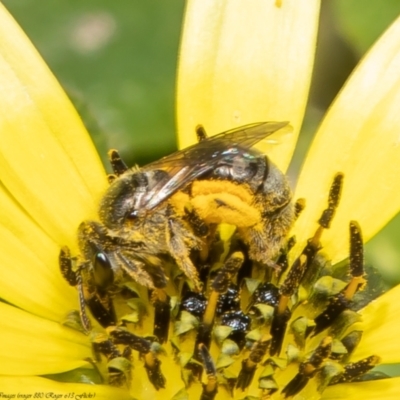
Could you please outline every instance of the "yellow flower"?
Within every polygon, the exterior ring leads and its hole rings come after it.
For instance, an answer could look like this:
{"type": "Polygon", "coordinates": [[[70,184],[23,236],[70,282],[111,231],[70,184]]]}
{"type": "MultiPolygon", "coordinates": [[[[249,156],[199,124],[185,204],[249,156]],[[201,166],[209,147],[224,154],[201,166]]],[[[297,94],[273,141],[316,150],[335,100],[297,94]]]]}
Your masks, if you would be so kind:
{"type": "MultiPolygon", "coordinates": [[[[81,398],[129,398],[129,391],[101,385],[83,385],[94,380],[89,360],[92,356],[90,338],[60,324],[70,310],[79,308],[76,292],[63,281],[57,263],[60,247],[65,244],[77,255],[76,230],[81,221],[96,218],[97,204],[107,185],[103,169],[83,126],[65,95],[17,25],[1,6],[0,11],[0,100],[1,242],[3,247],[1,253],[0,318],[0,398],[19,394],[36,398],[81,398]]],[[[281,169],[286,170],[301,125],[310,78],[319,4],[316,0],[301,5],[296,0],[240,2],[188,1],[178,81],[178,126],[180,145],[185,146],[194,142],[194,127],[201,122],[211,134],[255,121],[289,120],[296,132],[267,154],[281,169]]],[[[330,230],[324,233],[322,243],[327,256],[335,263],[347,257],[348,225],[351,220],[357,220],[367,241],[398,211],[400,191],[397,185],[400,116],[398,112],[400,87],[400,20],[384,35],[355,72],[324,120],[305,163],[295,195],[306,199],[308,205],[293,228],[299,244],[304,244],[317,228],[316,220],[326,206],[327,193],[334,175],[340,171],[345,177],[342,199],[330,230]]],[[[360,311],[361,319],[355,327],[364,333],[350,360],[355,361],[377,354],[383,364],[398,363],[400,342],[396,336],[396,315],[399,311],[397,300],[400,287],[396,287],[360,311]]],[[[385,380],[331,385],[320,396],[311,383],[295,399],[398,398],[399,377],[385,380]]],[[[163,371],[167,378],[167,389],[157,392],[147,382],[141,366],[135,368],[131,394],[139,400],[171,398],[182,389],[179,399],[186,399],[179,369],[170,357],[161,357],[163,371]]],[[[230,397],[222,386],[215,400],[230,397]]],[[[248,395],[259,396],[259,389],[253,384],[248,395]]],[[[200,399],[201,386],[194,384],[192,389],[200,399]]],[[[287,382],[296,374],[296,370],[289,368],[287,382]]],[[[234,398],[244,398],[246,394],[238,391],[234,398]]],[[[301,247],[292,249],[294,254],[299,254],[301,247]]]]}

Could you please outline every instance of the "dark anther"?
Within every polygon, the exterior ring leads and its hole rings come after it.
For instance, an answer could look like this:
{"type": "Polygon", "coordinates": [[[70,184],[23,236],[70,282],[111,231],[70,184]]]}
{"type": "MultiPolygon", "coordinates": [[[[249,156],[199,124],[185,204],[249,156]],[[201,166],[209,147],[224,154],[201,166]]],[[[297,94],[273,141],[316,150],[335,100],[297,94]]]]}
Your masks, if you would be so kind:
{"type": "Polygon", "coordinates": [[[207,347],[200,343],[198,350],[203,363],[204,369],[207,375],[207,383],[203,384],[203,388],[200,400],[214,400],[216,395],[218,391],[218,383],[216,375],[217,371],[215,365],[207,347]]]}
{"type": "Polygon", "coordinates": [[[291,312],[287,307],[283,312],[279,309],[279,305],[275,307],[270,330],[270,333],[272,337],[270,349],[269,351],[271,356],[278,355],[280,353],[285,335],[287,324],[291,317],[291,312]]]}
{"type": "Polygon", "coordinates": [[[115,344],[122,344],[130,346],[134,350],[139,352],[143,357],[145,364],[145,368],[150,382],[152,383],[156,390],[158,390],[165,387],[166,380],[162,373],[160,368],[161,362],[159,361],[151,350],[151,342],[146,339],[131,333],[128,331],[121,329],[114,329],[110,334],[113,339],[115,344]]]}
{"type": "Polygon", "coordinates": [[[243,254],[239,252],[234,252],[225,263],[223,267],[219,270],[217,275],[213,281],[211,285],[211,289],[216,292],[220,294],[224,293],[227,291],[233,277],[238,271],[241,266],[243,262],[244,258],[243,254]]]}
{"type": "Polygon", "coordinates": [[[325,359],[329,357],[331,353],[332,341],[332,337],[326,337],[320,344],[317,348],[312,355],[309,360],[304,362],[299,365],[299,371],[295,377],[286,385],[282,392],[285,398],[291,397],[297,394],[305,387],[309,380],[311,378],[316,374],[321,367],[325,359]]]}
{"type": "Polygon", "coordinates": [[[312,336],[314,336],[331,326],[341,313],[350,307],[352,299],[355,293],[364,285],[365,281],[363,277],[364,273],[363,264],[363,242],[360,228],[356,222],[352,221],[350,224],[350,271],[352,278],[348,285],[339,293],[331,298],[325,310],[315,318],[315,328],[312,336]]]}
{"type": "Polygon", "coordinates": [[[305,265],[302,277],[300,279],[300,284],[301,282],[304,286],[307,281],[308,277],[313,276],[315,272],[313,267],[313,263],[316,255],[318,251],[319,251],[321,247],[319,241],[319,239],[315,240],[318,235],[318,230],[316,236],[312,238],[308,239],[307,244],[302,251],[302,255],[306,257],[305,265]]]}
{"type": "Polygon", "coordinates": [[[95,352],[98,352],[102,354],[109,360],[114,359],[112,358],[120,357],[121,355],[118,349],[115,345],[110,339],[106,339],[106,340],[98,342],[93,342],[92,345],[95,352]]]}
{"type": "Polygon", "coordinates": [[[203,344],[200,344],[198,348],[199,349],[199,353],[202,360],[205,371],[207,375],[215,375],[216,373],[216,369],[212,358],[207,347],[203,344]]]}
{"type": "Polygon", "coordinates": [[[240,389],[244,391],[251,383],[253,379],[256,369],[257,366],[252,364],[248,366],[248,360],[243,360],[242,363],[242,367],[237,380],[236,384],[236,388],[240,389]]]}
{"type": "MultiPolygon", "coordinates": [[[[219,298],[221,294],[228,290],[232,277],[236,274],[243,262],[243,254],[239,252],[234,252],[228,259],[218,273],[211,286],[211,292],[209,296],[207,305],[203,316],[203,320],[198,332],[195,343],[194,356],[195,360],[201,361],[201,357],[198,349],[199,345],[203,344],[208,348],[211,342],[211,333],[219,298]]],[[[196,373],[201,376],[201,367],[196,373]]]]}
{"type": "Polygon", "coordinates": [[[244,390],[250,386],[252,380],[258,364],[262,361],[266,353],[271,340],[270,335],[266,335],[254,344],[248,359],[242,361],[242,368],[239,373],[238,379],[236,383],[236,388],[244,390]]]}
{"type": "Polygon", "coordinates": [[[313,239],[309,239],[307,242],[307,244],[304,248],[302,252],[303,255],[307,257],[307,265],[310,265],[313,261],[317,253],[320,249],[321,248],[319,244],[317,246],[313,241],[313,239]]]}
{"type": "Polygon", "coordinates": [[[121,158],[117,150],[113,149],[112,149],[108,151],[108,157],[112,168],[114,173],[117,177],[121,175],[128,170],[128,166],[125,163],[121,158]]]}
{"type": "Polygon", "coordinates": [[[276,270],[278,282],[280,280],[281,276],[285,273],[288,268],[289,264],[288,263],[288,254],[289,252],[293,247],[296,243],[296,239],[294,235],[288,239],[286,246],[282,248],[279,256],[276,262],[276,270]]]}
{"type": "Polygon", "coordinates": [[[199,400],[214,400],[218,392],[217,385],[213,391],[209,392],[206,391],[207,384],[203,384],[203,390],[202,392],[199,400]]]}
{"type": "Polygon", "coordinates": [[[335,384],[352,382],[356,381],[373,368],[380,362],[380,357],[373,355],[357,362],[349,364],[344,367],[344,372],[332,378],[330,385],[334,385],[335,384]]]}
{"type": "Polygon", "coordinates": [[[318,222],[324,229],[329,229],[332,220],[336,210],[339,202],[342,189],[343,179],[343,173],[337,173],[331,186],[328,202],[328,209],[324,210],[318,222]]]}
{"type": "Polygon", "coordinates": [[[328,358],[331,353],[332,345],[332,338],[328,336],[323,339],[312,355],[309,361],[308,361],[313,367],[318,368],[319,368],[323,361],[327,358],[328,358]]]}
{"type": "Polygon", "coordinates": [[[207,139],[207,134],[203,126],[199,124],[200,125],[197,125],[195,129],[198,142],[200,142],[206,139],[207,139]]]}
{"type": "MultiPolygon", "coordinates": [[[[308,257],[303,254],[296,259],[289,272],[286,278],[280,288],[280,294],[283,296],[289,297],[293,295],[297,289],[305,272],[306,268],[308,264],[308,257]]],[[[303,252],[308,248],[306,247],[303,252]]]]}
{"type": "MultiPolygon", "coordinates": [[[[208,298],[207,306],[203,316],[203,325],[205,329],[212,326],[214,322],[215,313],[217,309],[219,297],[225,292],[227,291],[231,283],[232,278],[237,272],[242,264],[243,260],[243,254],[237,251],[231,255],[225,263],[223,267],[219,270],[211,286],[211,292],[208,298]]],[[[204,343],[208,348],[209,342],[200,341],[196,344],[204,343]]]]}
{"type": "Polygon", "coordinates": [[[363,255],[363,242],[361,230],[357,222],[351,220],[350,225],[350,272],[353,277],[359,277],[363,276],[364,272],[363,263],[364,262],[363,255]]]}
{"type": "Polygon", "coordinates": [[[249,360],[256,364],[260,363],[265,355],[268,347],[271,341],[271,337],[267,337],[255,343],[253,347],[249,356],[249,360]]]}
{"type": "Polygon", "coordinates": [[[154,322],[153,333],[158,339],[161,344],[168,340],[169,327],[170,321],[170,297],[166,296],[165,302],[159,299],[155,300],[153,304],[154,306],[154,322]]]}
{"type": "Polygon", "coordinates": [[[120,329],[114,329],[110,334],[113,338],[115,344],[122,344],[130,346],[133,350],[137,351],[142,354],[147,354],[151,349],[151,345],[150,341],[146,339],[136,335],[126,330],[120,329]]]}
{"type": "Polygon", "coordinates": [[[145,367],[149,380],[153,385],[156,390],[158,390],[162,388],[165,388],[166,380],[162,373],[160,368],[161,362],[157,359],[153,358],[152,362],[150,363],[145,362],[145,367]]]}
{"type": "Polygon", "coordinates": [[[260,363],[265,355],[271,340],[269,336],[266,336],[254,344],[248,359],[242,361],[242,367],[237,380],[236,387],[240,389],[245,390],[251,383],[255,373],[258,363],[260,363]]]}
{"type": "MultiPolygon", "coordinates": [[[[110,339],[102,340],[101,341],[101,337],[99,341],[94,341],[92,344],[93,349],[96,356],[100,353],[106,357],[109,362],[115,359],[122,357],[126,358],[128,361],[130,358],[130,352],[127,352],[125,348],[122,356],[120,351],[110,339]]],[[[115,366],[109,365],[108,368],[108,378],[110,386],[121,386],[126,382],[126,378],[124,371],[120,370],[119,368],[115,368],[115,366]]]]}
{"type": "Polygon", "coordinates": [[[86,299],[85,301],[94,318],[99,322],[101,326],[105,328],[116,325],[117,321],[114,305],[111,298],[106,292],[103,297],[96,296],[96,295],[86,299]]]}
{"type": "Polygon", "coordinates": [[[282,391],[284,398],[286,398],[294,396],[300,392],[306,385],[311,377],[309,377],[299,372],[284,388],[282,391]]]}
{"type": "Polygon", "coordinates": [[[332,325],[334,321],[338,318],[341,313],[348,308],[349,308],[350,302],[345,296],[342,291],[338,294],[331,298],[325,310],[314,319],[315,325],[313,332],[312,337],[315,336],[332,325]]]}
{"type": "MultiPolygon", "coordinates": [[[[291,316],[291,312],[287,306],[289,299],[296,291],[304,274],[305,269],[307,265],[308,259],[304,254],[301,254],[295,261],[286,278],[279,290],[280,296],[278,305],[274,307],[274,315],[272,319],[270,332],[272,337],[270,352],[271,355],[279,354],[282,348],[283,340],[285,335],[287,324],[291,316]]],[[[307,248],[307,247],[303,251],[303,253],[307,248]]]]}
{"type": "MultiPolygon", "coordinates": [[[[201,345],[209,348],[211,343],[211,339],[212,325],[202,323],[199,328],[196,338],[193,356],[194,359],[200,362],[202,361],[202,356],[199,349],[201,345]]],[[[193,364],[192,369],[194,376],[201,377],[203,367],[197,364],[193,364]]]]}
{"type": "Polygon", "coordinates": [[[308,240],[306,246],[303,250],[302,254],[307,257],[306,264],[299,282],[304,284],[309,276],[314,274],[312,266],[316,253],[321,249],[320,240],[324,229],[329,229],[331,223],[339,203],[343,182],[343,173],[337,173],[334,178],[333,182],[331,186],[328,201],[328,208],[324,210],[318,222],[320,226],[315,233],[313,237],[308,240]]]}

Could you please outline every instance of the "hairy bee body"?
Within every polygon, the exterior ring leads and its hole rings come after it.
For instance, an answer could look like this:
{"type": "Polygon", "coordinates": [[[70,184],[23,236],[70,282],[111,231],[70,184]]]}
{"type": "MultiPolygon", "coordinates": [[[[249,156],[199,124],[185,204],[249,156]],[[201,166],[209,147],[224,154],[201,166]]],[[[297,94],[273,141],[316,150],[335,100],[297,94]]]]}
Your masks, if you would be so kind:
{"type": "Polygon", "coordinates": [[[280,248],[287,233],[290,228],[294,218],[293,207],[291,200],[291,190],[283,173],[266,157],[260,154],[257,160],[263,162],[262,168],[266,173],[261,182],[257,179],[251,180],[247,183],[230,180],[222,180],[218,179],[193,182],[191,193],[192,197],[191,204],[200,218],[208,224],[216,224],[227,223],[236,227],[239,236],[248,247],[250,258],[268,266],[280,248]]]}
{"type": "MultiPolygon", "coordinates": [[[[112,183],[102,199],[99,210],[100,222],[86,221],[82,223],[78,233],[83,263],[89,266],[90,284],[96,288],[89,290],[91,296],[89,300],[82,294],[81,296],[92,311],[91,299],[98,297],[99,301],[92,301],[106,312],[113,307],[108,295],[125,279],[131,279],[146,287],[163,289],[168,281],[163,268],[163,255],[170,256],[196,288],[200,288],[198,271],[191,258],[194,249],[207,254],[204,248],[212,240],[217,225],[224,223],[235,226],[239,237],[248,249],[249,258],[269,266],[281,246],[294,218],[291,192],[285,176],[265,155],[252,148],[254,144],[280,129],[285,128],[289,124],[272,122],[248,125],[210,138],[205,138],[195,145],[166,157],[140,169],[136,168],[116,171],[118,176],[112,183]]],[[[114,318],[101,318],[94,316],[104,327],[114,318]]]]}

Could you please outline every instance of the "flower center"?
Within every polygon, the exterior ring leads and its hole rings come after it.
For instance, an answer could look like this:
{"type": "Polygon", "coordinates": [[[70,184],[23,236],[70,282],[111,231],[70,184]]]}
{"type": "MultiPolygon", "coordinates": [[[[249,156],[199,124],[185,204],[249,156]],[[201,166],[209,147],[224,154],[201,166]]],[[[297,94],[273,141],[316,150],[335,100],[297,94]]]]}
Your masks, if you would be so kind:
{"type": "MultiPolygon", "coordinates": [[[[201,290],[172,263],[166,264],[169,280],[166,288],[150,291],[133,282],[127,282],[113,299],[121,325],[109,329],[109,334],[91,332],[95,350],[108,360],[100,368],[106,374],[111,385],[130,387],[131,395],[140,399],[193,399],[208,400],[239,399],[318,398],[328,385],[368,379],[368,372],[379,363],[379,357],[373,355],[361,360],[352,360],[352,353],[361,340],[362,332],[352,329],[352,325],[359,320],[358,310],[369,300],[369,286],[363,264],[363,244],[361,230],[355,221],[350,222],[350,252],[348,262],[333,266],[319,253],[323,231],[329,227],[339,202],[343,176],[337,173],[332,185],[327,206],[318,222],[319,227],[289,269],[288,255],[296,240],[291,237],[273,265],[267,268],[249,260],[246,247],[242,242],[239,235],[226,233],[227,227],[220,227],[212,242],[207,244],[207,252],[199,251],[193,258],[203,286],[201,290]]],[[[302,201],[297,201],[296,210],[297,216],[304,206],[302,201]]]]}

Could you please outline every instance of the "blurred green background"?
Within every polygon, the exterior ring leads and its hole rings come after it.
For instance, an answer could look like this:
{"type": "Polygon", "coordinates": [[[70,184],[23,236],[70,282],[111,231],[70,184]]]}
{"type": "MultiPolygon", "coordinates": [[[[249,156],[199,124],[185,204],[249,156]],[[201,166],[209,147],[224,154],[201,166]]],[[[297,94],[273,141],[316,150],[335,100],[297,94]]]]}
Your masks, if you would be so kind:
{"type": "MultiPolygon", "coordinates": [[[[2,0],[29,36],[72,99],[83,118],[104,161],[107,150],[112,147],[118,148],[128,163],[141,165],[169,153],[175,149],[174,132],[174,99],[175,77],[179,39],[184,8],[184,1],[135,0],[111,2],[107,0],[2,0]]],[[[295,178],[313,134],[324,112],[362,55],[391,22],[400,14],[400,0],[323,0],[317,56],[309,104],[300,141],[290,173],[295,178]]],[[[387,283],[393,285],[400,282],[400,249],[398,237],[400,233],[400,218],[396,218],[386,229],[367,245],[367,260],[381,270],[387,283]]]]}

